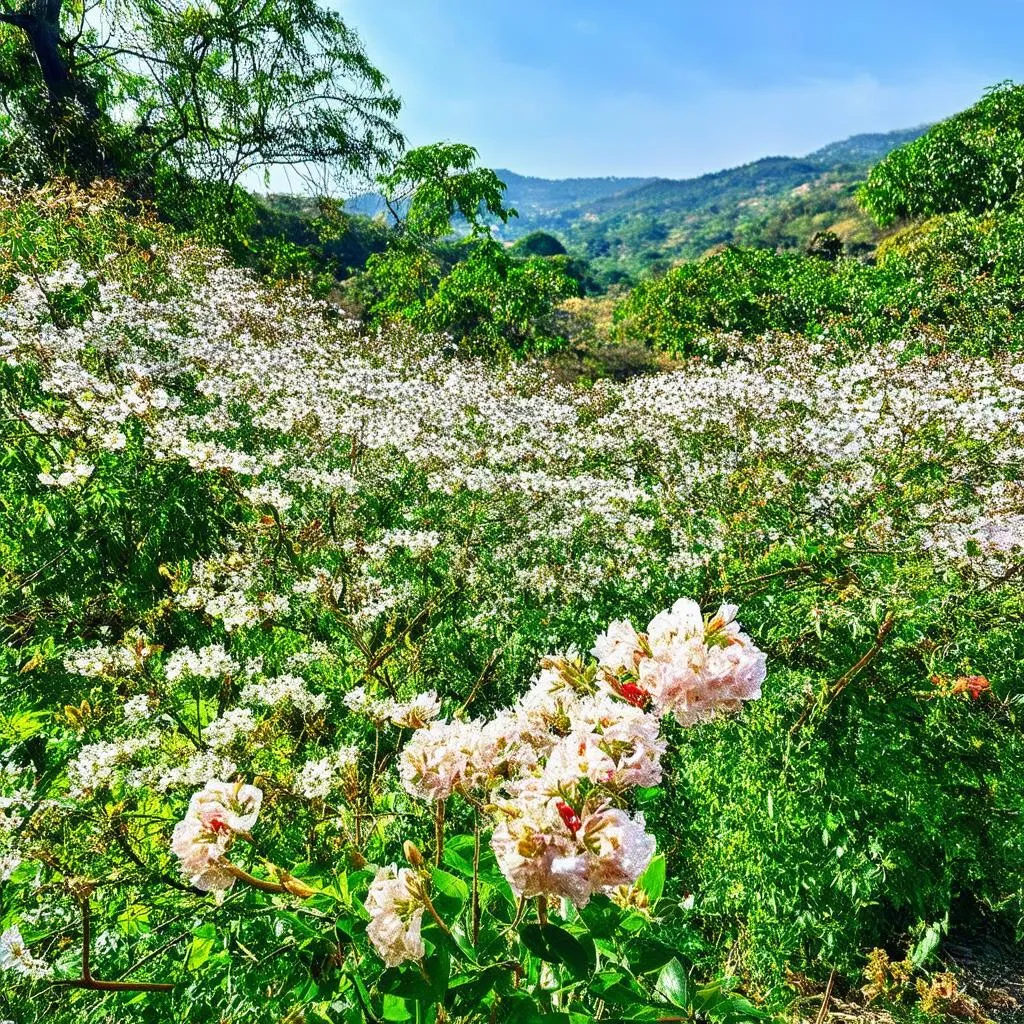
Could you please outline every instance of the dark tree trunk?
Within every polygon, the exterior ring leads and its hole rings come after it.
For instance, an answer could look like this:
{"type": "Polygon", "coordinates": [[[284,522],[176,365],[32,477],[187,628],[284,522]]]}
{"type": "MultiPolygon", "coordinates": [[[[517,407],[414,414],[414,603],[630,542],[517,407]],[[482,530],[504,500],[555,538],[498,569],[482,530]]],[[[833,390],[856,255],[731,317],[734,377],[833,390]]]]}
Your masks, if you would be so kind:
{"type": "Polygon", "coordinates": [[[95,98],[91,91],[80,82],[75,80],[61,51],[60,18],[63,0],[26,0],[18,10],[12,12],[0,11],[0,20],[20,27],[25,33],[36,58],[51,106],[57,108],[62,107],[70,101],[78,100],[89,120],[100,116],[95,98]]]}
{"type": "Polygon", "coordinates": [[[49,13],[48,8],[57,7],[56,14],[59,20],[59,4],[31,4],[30,8],[32,17],[24,24],[24,30],[33,49],[51,102],[59,103],[72,98],[74,91],[70,71],[59,50],[59,22],[44,15],[49,13]]]}

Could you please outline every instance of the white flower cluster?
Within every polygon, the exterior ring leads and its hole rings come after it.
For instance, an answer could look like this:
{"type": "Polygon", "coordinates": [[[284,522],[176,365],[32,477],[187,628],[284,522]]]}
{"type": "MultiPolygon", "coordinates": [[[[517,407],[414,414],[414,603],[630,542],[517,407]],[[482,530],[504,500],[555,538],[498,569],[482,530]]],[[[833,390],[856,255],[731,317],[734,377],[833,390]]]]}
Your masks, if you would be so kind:
{"type": "Polygon", "coordinates": [[[186,675],[206,679],[217,679],[238,673],[241,667],[228,653],[222,645],[213,644],[196,651],[186,648],[177,649],[167,659],[164,666],[165,677],[172,682],[186,675]]]}
{"type": "Polygon", "coordinates": [[[281,512],[286,512],[292,505],[294,499],[275,484],[266,482],[245,488],[241,491],[249,501],[258,506],[270,506],[281,512]]]}
{"type": "Polygon", "coordinates": [[[52,968],[47,962],[33,955],[26,946],[17,925],[13,925],[0,934],[0,970],[10,971],[34,980],[44,979],[52,974],[52,968]]]}
{"type": "Polygon", "coordinates": [[[628,621],[615,621],[597,640],[593,651],[601,667],[614,676],[621,676],[619,691],[630,702],[651,700],[660,714],[671,713],[685,727],[709,720],[719,713],[737,711],[743,702],[759,698],[766,669],[764,656],[735,623],[736,605],[724,605],[706,622],[697,603],[683,598],[653,618],[645,635],[638,635],[628,621]]]}
{"type": "Polygon", "coordinates": [[[227,710],[221,715],[209,722],[203,729],[202,738],[213,750],[220,750],[230,747],[238,738],[247,736],[255,730],[258,723],[251,708],[237,707],[227,710]]]}
{"type": "Polygon", "coordinates": [[[99,644],[69,652],[63,659],[63,665],[68,672],[89,677],[98,677],[130,674],[138,670],[144,659],[153,652],[153,648],[140,640],[131,647],[126,644],[114,646],[99,644]]]}
{"type": "Polygon", "coordinates": [[[268,706],[274,706],[289,702],[302,714],[311,715],[323,712],[328,704],[326,696],[309,690],[304,680],[290,673],[270,678],[251,681],[243,688],[239,699],[244,704],[260,704],[268,706]]]}
{"type": "Polygon", "coordinates": [[[344,704],[352,712],[365,716],[378,725],[388,722],[403,728],[420,729],[434,721],[440,713],[441,707],[436,691],[426,691],[407,701],[399,701],[393,698],[376,698],[367,693],[366,688],[361,686],[353,689],[344,697],[344,704]]]}
{"type": "Polygon", "coordinates": [[[49,487],[66,488],[83,483],[89,479],[94,471],[94,466],[80,461],[76,461],[58,472],[56,477],[49,471],[39,473],[37,478],[43,485],[49,487]]]}
{"type": "Polygon", "coordinates": [[[259,788],[249,785],[212,780],[200,791],[193,795],[186,816],[175,825],[170,848],[179,859],[182,872],[194,887],[203,891],[222,892],[232,886],[238,875],[226,857],[238,836],[247,836],[258,818],[263,794],[259,788]]]}
{"type": "Polygon", "coordinates": [[[298,772],[292,787],[292,791],[308,800],[326,800],[332,792],[356,766],[358,759],[358,749],[353,746],[345,746],[322,758],[305,762],[298,772]]]}
{"type": "Polygon", "coordinates": [[[124,704],[122,710],[125,723],[129,725],[137,725],[149,719],[153,713],[152,699],[146,694],[141,694],[127,700],[124,704]]]}
{"type": "MultiPolygon", "coordinates": [[[[466,568],[466,584],[482,595],[480,620],[500,621],[525,595],[586,600],[608,584],[610,570],[625,584],[644,583],[651,559],[670,576],[700,565],[738,540],[728,501],[707,500],[709,495],[735,495],[738,482],[761,503],[787,509],[786,523],[763,523],[746,539],[756,551],[809,531],[822,536],[871,529],[880,521],[872,501],[879,479],[900,479],[922,463],[947,466],[949,485],[926,489],[919,507],[884,538],[885,547],[963,564],[986,561],[986,544],[1003,549],[1020,532],[1009,519],[1022,508],[970,490],[1019,480],[1024,450],[1024,381],[1017,352],[976,359],[951,350],[940,355],[913,356],[914,337],[852,355],[832,346],[784,338],[732,339],[730,359],[719,364],[690,361],[673,370],[580,389],[548,379],[535,367],[501,368],[444,358],[434,346],[386,333],[370,339],[300,289],[267,290],[216,253],[193,249],[169,263],[175,286],[153,301],[98,277],[104,301],[84,325],[57,327],[36,281],[24,279],[6,304],[0,357],[45,364],[46,409],[18,409],[21,421],[55,440],[54,467],[96,463],[93,450],[130,417],[137,419],[142,443],[155,457],[184,459],[199,469],[242,475],[252,500],[285,510],[291,500],[338,511],[383,488],[411,468],[423,472],[440,513],[424,524],[421,507],[399,508],[404,526],[371,538],[341,522],[332,544],[363,555],[346,589],[347,613],[362,627],[419,599],[385,555],[399,546],[418,556],[457,554],[443,499],[470,490],[488,506],[489,555],[466,568]],[[210,402],[203,413],[184,413],[173,391],[177,382],[199,378],[196,387],[210,402]],[[240,441],[238,406],[265,430],[240,441]],[[97,350],[108,356],[101,371],[88,356],[97,350]],[[569,563],[564,552],[581,548],[584,554],[569,563]],[[353,455],[338,466],[339,445],[353,455]],[[648,452],[641,470],[635,452],[648,452]]],[[[289,605],[253,561],[241,568],[217,558],[201,565],[180,603],[218,618],[230,631],[287,613],[289,605]]]]}
{"type": "Polygon", "coordinates": [[[138,737],[130,737],[115,741],[103,741],[83,746],[74,760],[69,763],[67,772],[71,795],[75,797],[88,796],[110,785],[120,777],[124,768],[130,765],[140,753],[158,749],[160,745],[160,732],[154,729],[138,737]]]}
{"type": "Polygon", "coordinates": [[[227,633],[244,626],[250,626],[288,611],[289,605],[287,597],[269,590],[261,590],[255,577],[255,570],[240,553],[233,552],[225,557],[194,563],[192,567],[193,576],[187,589],[176,599],[183,608],[204,612],[212,618],[219,619],[227,633]]]}
{"type": "Polygon", "coordinates": [[[141,785],[152,783],[158,791],[163,792],[178,789],[191,789],[209,779],[229,777],[235,773],[237,767],[233,761],[211,751],[198,752],[182,761],[177,761],[169,766],[165,763],[153,771],[148,772],[144,771],[135,773],[132,780],[141,785]]]}

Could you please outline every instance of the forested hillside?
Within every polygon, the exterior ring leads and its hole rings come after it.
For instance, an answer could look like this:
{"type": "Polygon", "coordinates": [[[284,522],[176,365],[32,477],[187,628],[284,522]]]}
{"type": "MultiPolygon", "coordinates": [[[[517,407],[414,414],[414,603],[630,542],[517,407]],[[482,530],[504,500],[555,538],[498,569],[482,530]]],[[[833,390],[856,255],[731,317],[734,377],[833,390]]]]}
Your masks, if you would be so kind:
{"type": "MultiPolygon", "coordinates": [[[[501,231],[511,238],[532,230],[547,230],[561,237],[569,249],[593,261],[596,272],[614,266],[633,275],[664,268],[682,259],[696,258],[714,246],[734,243],[794,247],[806,245],[817,230],[833,230],[847,242],[874,243],[879,236],[870,221],[849,201],[855,186],[865,178],[870,167],[893,149],[921,135],[923,128],[878,135],[857,136],[824,148],[803,158],[769,157],[747,165],[686,180],[654,180],[604,196],[582,197],[552,214],[528,212],[501,231]],[[781,231],[775,226],[780,220],[792,226],[781,231]]],[[[519,198],[510,187],[509,202],[515,207],[519,198]]]]}
{"type": "MultiPolygon", "coordinates": [[[[859,209],[852,196],[872,165],[897,147],[921,135],[925,128],[861,135],[826,146],[804,158],[769,157],[747,165],[684,180],[628,178],[589,178],[554,180],[523,176],[507,170],[496,171],[506,186],[505,202],[519,214],[505,223],[493,221],[496,237],[512,242],[539,230],[556,236],[573,255],[588,260],[592,280],[605,283],[639,279],[644,273],[662,271],[680,260],[696,258],[717,245],[740,244],[758,247],[803,248],[818,231],[833,230],[854,252],[869,252],[882,236],[876,224],[859,209]]],[[[345,209],[354,214],[390,219],[384,201],[379,195],[363,194],[347,201],[345,209]]]]}

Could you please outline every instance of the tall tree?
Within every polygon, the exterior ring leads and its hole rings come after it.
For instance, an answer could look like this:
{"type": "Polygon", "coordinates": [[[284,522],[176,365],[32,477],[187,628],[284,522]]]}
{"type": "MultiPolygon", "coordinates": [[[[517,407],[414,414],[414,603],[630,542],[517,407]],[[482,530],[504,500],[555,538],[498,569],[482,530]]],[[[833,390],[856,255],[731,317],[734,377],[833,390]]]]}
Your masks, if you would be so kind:
{"type": "Polygon", "coordinates": [[[145,172],[161,166],[232,186],[248,171],[288,166],[302,175],[365,172],[388,162],[402,139],[394,123],[400,103],[365,52],[358,37],[337,12],[310,0],[0,0],[0,26],[9,28],[0,38],[0,75],[7,111],[5,131],[8,140],[43,124],[56,157],[52,125],[74,115],[80,124],[102,119],[119,139],[132,171],[145,172]]]}

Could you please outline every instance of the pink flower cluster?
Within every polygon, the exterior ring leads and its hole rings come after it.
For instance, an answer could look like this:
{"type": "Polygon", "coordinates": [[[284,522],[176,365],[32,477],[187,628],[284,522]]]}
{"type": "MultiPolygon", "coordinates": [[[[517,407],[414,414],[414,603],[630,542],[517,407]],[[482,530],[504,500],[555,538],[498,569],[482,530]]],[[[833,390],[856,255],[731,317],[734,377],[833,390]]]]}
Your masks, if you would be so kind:
{"type": "Polygon", "coordinates": [[[597,639],[593,653],[615,689],[626,699],[643,707],[649,701],[660,715],[671,713],[684,727],[710,720],[720,713],[738,711],[743,702],[759,698],[766,671],[765,656],[735,622],[736,605],[722,605],[716,614],[705,621],[696,602],[681,598],[670,608],[653,617],[645,634],[638,634],[627,620],[614,621],[597,639]]]}
{"type": "Polygon", "coordinates": [[[263,793],[259,788],[249,785],[212,780],[192,796],[186,816],[173,828],[171,849],[179,859],[182,872],[196,888],[204,891],[221,892],[231,887],[237,876],[234,867],[226,857],[237,836],[247,836],[259,816],[263,793]]]}
{"type": "Polygon", "coordinates": [[[735,622],[736,607],[725,605],[706,620],[695,602],[683,599],[656,616],[642,635],[627,621],[614,621],[595,643],[596,665],[575,655],[545,657],[530,690],[513,706],[489,720],[433,722],[413,735],[400,757],[400,775],[406,791],[420,799],[442,802],[457,792],[495,815],[491,845],[501,870],[517,896],[553,896],[584,906],[594,894],[632,885],[650,862],[656,845],[640,814],[632,816],[623,808],[629,789],[658,785],[662,777],[661,758],[667,746],[660,729],[661,718],[669,712],[686,727],[741,708],[742,702],[758,698],[765,673],[765,658],[735,622]]]}
{"type": "Polygon", "coordinates": [[[420,930],[426,904],[421,893],[421,881],[415,871],[391,865],[378,870],[370,888],[365,905],[372,918],[367,928],[368,936],[389,968],[408,960],[420,960],[426,952],[420,930]]]}

